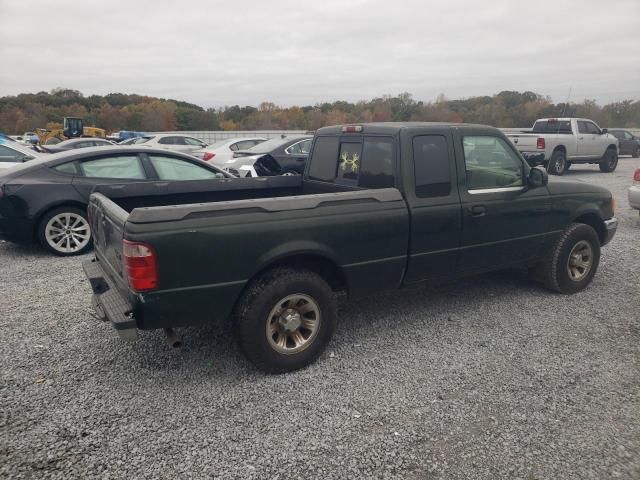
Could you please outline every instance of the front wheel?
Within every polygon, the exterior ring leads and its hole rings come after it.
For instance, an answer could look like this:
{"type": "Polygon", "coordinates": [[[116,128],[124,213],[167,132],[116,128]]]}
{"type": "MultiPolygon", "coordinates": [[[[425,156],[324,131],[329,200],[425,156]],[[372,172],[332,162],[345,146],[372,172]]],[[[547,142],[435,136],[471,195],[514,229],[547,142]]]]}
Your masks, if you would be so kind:
{"type": "Polygon", "coordinates": [[[85,212],[80,209],[68,206],[70,207],[61,207],[53,210],[44,215],[38,225],[37,235],[40,242],[43,246],[53,253],[60,256],[69,256],[82,254],[89,250],[92,246],[91,233],[85,212]]]}
{"type": "Polygon", "coordinates": [[[567,162],[566,157],[564,152],[560,150],[553,152],[547,168],[549,174],[558,175],[563,175],[567,168],[567,162]]]}
{"type": "Polygon", "coordinates": [[[249,285],[239,301],[235,315],[235,330],[239,345],[245,355],[257,368],[270,373],[282,373],[303,368],[317,359],[326,348],[334,332],[337,319],[337,304],[334,292],[323,278],[311,271],[291,268],[275,268],[258,277],[249,285]]]}
{"type": "Polygon", "coordinates": [[[569,294],[578,292],[587,287],[592,280],[598,268],[600,256],[600,242],[596,231],[589,225],[577,223],[572,223],[565,231],[547,255],[547,257],[539,267],[539,272],[541,279],[547,288],[560,293],[569,294]]]}
{"type": "Polygon", "coordinates": [[[618,162],[618,157],[617,152],[613,149],[608,149],[603,156],[599,163],[599,167],[602,172],[612,172],[616,169],[618,162]]]}
{"type": "Polygon", "coordinates": [[[639,158],[640,156],[640,146],[636,147],[632,154],[632,157],[635,158],[639,158]]]}

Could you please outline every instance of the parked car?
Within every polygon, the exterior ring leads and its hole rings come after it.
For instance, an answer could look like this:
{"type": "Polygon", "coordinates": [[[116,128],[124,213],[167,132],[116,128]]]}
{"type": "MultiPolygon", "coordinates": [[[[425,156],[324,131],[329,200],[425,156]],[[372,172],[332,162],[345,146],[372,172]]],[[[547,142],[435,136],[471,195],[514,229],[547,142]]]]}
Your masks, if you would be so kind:
{"type": "Polygon", "coordinates": [[[619,142],[619,155],[630,155],[634,158],[640,157],[640,138],[636,137],[630,132],[625,130],[615,129],[610,129],[608,132],[617,138],[619,142]]]}
{"type": "Polygon", "coordinates": [[[640,168],[635,170],[634,174],[633,179],[634,184],[629,187],[628,194],[628,199],[630,206],[634,209],[640,210],[640,168]]]}
{"type": "Polygon", "coordinates": [[[0,138],[0,168],[2,170],[15,167],[25,162],[39,157],[41,155],[32,149],[22,145],[15,141],[7,142],[3,142],[0,138]]]}
{"type": "Polygon", "coordinates": [[[144,145],[149,147],[160,148],[183,152],[184,153],[191,153],[206,148],[207,144],[195,138],[184,135],[174,134],[154,134],[150,135],[146,135],[137,139],[134,143],[136,145],[144,145]]]}
{"type": "Polygon", "coordinates": [[[83,253],[91,247],[91,235],[86,214],[86,209],[91,191],[97,184],[136,183],[135,190],[140,194],[145,194],[145,184],[161,181],[160,187],[153,191],[172,190],[176,183],[195,184],[204,184],[204,188],[211,188],[211,180],[230,176],[214,166],[185,154],[158,149],[114,146],[110,147],[86,148],[44,156],[0,173],[0,238],[17,243],[29,243],[36,241],[55,254],[63,256],[83,253]]]}
{"type": "Polygon", "coordinates": [[[575,118],[546,118],[536,120],[531,131],[526,133],[505,133],[531,166],[544,165],[550,174],[562,175],[574,164],[598,164],[602,172],[612,172],[616,169],[618,160],[618,139],[589,119],[575,118]]]}
{"type": "Polygon", "coordinates": [[[208,146],[202,150],[194,151],[193,155],[206,161],[209,161],[218,166],[223,166],[225,163],[233,158],[233,153],[237,151],[243,151],[251,148],[267,140],[266,138],[260,137],[239,137],[237,138],[226,139],[208,146]]]}
{"type": "Polygon", "coordinates": [[[277,175],[283,173],[303,174],[313,137],[308,135],[295,135],[281,138],[270,139],[246,150],[239,150],[233,154],[234,158],[226,162],[220,167],[238,176],[245,176],[240,173],[243,167],[249,167],[249,170],[263,172],[259,175],[277,175]],[[256,168],[256,162],[262,165],[270,164],[268,170],[256,168]]]}
{"type": "Polygon", "coordinates": [[[49,153],[57,153],[69,150],[94,147],[114,146],[114,143],[108,140],[99,138],[75,138],[59,142],[56,144],[40,145],[40,148],[49,153]]]}
{"type": "Polygon", "coordinates": [[[236,179],[213,185],[197,205],[188,196],[191,190],[178,185],[169,196],[141,196],[134,186],[99,186],[91,196],[89,211],[95,238],[95,259],[82,264],[93,288],[99,314],[110,321],[124,339],[136,339],[139,329],[158,329],[231,319],[242,351],[257,367],[270,372],[284,372],[303,367],[317,359],[327,345],[337,324],[336,292],[343,291],[351,297],[373,297],[380,292],[422,282],[438,282],[482,272],[524,265],[552,291],[570,294],[587,288],[597,270],[601,247],[611,240],[617,228],[612,195],[608,190],[585,182],[551,181],[543,168],[530,168],[504,134],[492,127],[458,124],[385,123],[326,127],[317,131],[304,175],[236,179]],[[157,208],[132,210],[132,203],[141,202],[157,208]]]}

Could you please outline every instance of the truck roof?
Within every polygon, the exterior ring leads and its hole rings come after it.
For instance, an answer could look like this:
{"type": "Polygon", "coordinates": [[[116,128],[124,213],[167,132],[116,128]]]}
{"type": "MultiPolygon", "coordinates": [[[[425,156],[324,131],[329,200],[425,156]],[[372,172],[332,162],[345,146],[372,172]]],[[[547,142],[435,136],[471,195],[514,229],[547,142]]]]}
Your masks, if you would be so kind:
{"type": "Polygon", "coordinates": [[[573,117],[552,117],[548,118],[541,118],[536,120],[536,122],[541,121],[569,121],[573,120],[582,121],[587,121],[594,122],[594,120],[589,119],[585,118],[573,117]]]}
{"type": "Polygon", "coordinates": [[[358,123],[330,126],[321,128],[316,131],[316,135],[331,134],[341,134],[343,131],[343,127],[362,127],[362,131],[354,133],[385,134],[396,134],[404,129],[413,128],[426,128],[440,131],[460,127],[471,127],[479,129],[483,129],[494,132],[501,132],[497,128],[485,125],[464,123],[434,122],[377,122],[375,123],[358,123]]]}

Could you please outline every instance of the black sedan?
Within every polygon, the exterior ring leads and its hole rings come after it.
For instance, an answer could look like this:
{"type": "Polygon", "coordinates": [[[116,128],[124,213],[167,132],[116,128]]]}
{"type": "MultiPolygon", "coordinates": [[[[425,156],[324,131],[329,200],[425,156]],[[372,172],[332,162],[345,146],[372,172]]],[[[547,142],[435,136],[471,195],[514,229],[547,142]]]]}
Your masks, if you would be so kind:
{"type": "Polygon", "coordinates": [[[40,148],[46,152],[52,153],[56,153],[69,150],[102,146],[112,146],[115,144],[109,140],[98,138],[74,138],[50,145],[41,145],[40,148]]]}
{"type": "Polygon", "coordinates": [[[635,158],[640,157],[640,139],[628,131],[619,129],[609,129],[608,132],[614,136],[619,140],[619,155],[631,155],[635,158]]]}
{"type": "Polygon", "coordinates": [[[279,175],[285,173],[303,174],[313,137],[309,135],[296,135],[270,139],[246,150],[234,152],[234,159],[226,162],[222,168],[236,175],[241,175],[240,168],[244,166],[250,166],[255,168],[260,176],[279,175]]]}
{"type": "Polygon", "coordinates": [[[233,176],[205,162],[185,154],[159,149],[135,146],[125,147],[113,147],[87,148],[49,155],[0,172],[0,238],[17,243],[30,243],[36,241],[55,254],[65,256],[80,254],[91,248],[91,234],[86,215],[86,209],[90,195],[95,185],[100,184],[162,181],[166,182],[202,180],[206,181],[233,176]]]}

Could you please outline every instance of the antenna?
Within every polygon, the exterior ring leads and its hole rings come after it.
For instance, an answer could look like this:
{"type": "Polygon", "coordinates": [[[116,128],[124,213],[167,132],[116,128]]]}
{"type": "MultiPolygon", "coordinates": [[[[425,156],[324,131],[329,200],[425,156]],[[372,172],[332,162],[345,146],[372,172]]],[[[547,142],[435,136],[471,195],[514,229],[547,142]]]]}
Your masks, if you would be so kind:
{"type": "MultiPolygon", "coordinates": [[[[563,106],[563,110],[561,114],[560,118],[563,118],[565,113],[568,102],[569,101],[572,89],[572,86],[570,86],[566,101],[565,102],[563,106]]],[[[558,121],[558,125],[557,132],[555,133],[559,134],[560,127],[561,125],[560,121],[558,121]]]]}

